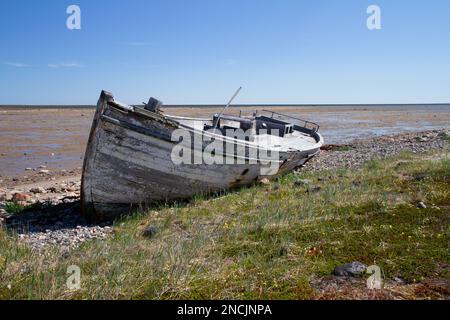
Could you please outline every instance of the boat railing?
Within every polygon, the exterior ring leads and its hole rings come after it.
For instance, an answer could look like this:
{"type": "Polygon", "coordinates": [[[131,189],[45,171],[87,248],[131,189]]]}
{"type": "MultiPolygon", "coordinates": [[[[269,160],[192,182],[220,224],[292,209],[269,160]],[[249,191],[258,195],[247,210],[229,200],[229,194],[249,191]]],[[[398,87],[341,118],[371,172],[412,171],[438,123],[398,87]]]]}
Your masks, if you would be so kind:
{"type": "MultiPolygon", "coordinates": [[[[274,111],[268,110],[262,110],[263,113],[264,112],[271,114],[270,117],[274,119],[286,121],[298,126],[311,130],[313,132],[318,132],[321,126],[316,123],[285,114],[274,111]]],[[[257,114],[261,112],[261,111],[257,111],[257,114]]]]}
{"type": "Polygon", "coordinates": [[[164,115],[168,118],[175,120],[193,120],[206,122],[210,122],[213,120],[206,118],[202,118],[188,117],[180,116],[168,115],[164,115]]]}

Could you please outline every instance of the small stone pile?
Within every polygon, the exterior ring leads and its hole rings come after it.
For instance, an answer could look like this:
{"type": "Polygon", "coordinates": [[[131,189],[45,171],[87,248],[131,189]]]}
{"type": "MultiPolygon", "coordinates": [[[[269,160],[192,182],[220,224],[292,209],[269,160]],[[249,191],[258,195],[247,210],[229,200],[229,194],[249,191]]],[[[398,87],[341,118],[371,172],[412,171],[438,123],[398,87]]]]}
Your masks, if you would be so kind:
{"type": "Polygon", "coordinates": [[[62,251],[68,251],[78,246],[82,243],[89,240],[106,238],[112,231],[111,225],[106,224],[96,225],[88,224],[86,220],[80,214],[80,202],[76,199],[68,202],[56,204],[44,204],[40,207],[32,208],[18,215],[6,216],[6,227],[11,233],[16,233],[21,241],[29,245],[32,249],[39,250],[43,249],[49,246],[55,246],[62,251]]]}
{"type": "Polygon", "coordinates": [[[16,233],[22,242],[27,244],[34,250],[41,250],[53,245],[63,252],[71,250],[86,241],[94,239],[104,239],[112,232],[112,228],[107,224],[97,225],[91,225],[80,215],[80,181],[71,181],[53,182],[48,185],[37,186],[28,189],[0,190],[0,227],[6,228],[10,233],[16,233]],[[6,212],[7,205],[15,205],[27,207],[25,211],[19,214],[10,214],[6,212]]]}

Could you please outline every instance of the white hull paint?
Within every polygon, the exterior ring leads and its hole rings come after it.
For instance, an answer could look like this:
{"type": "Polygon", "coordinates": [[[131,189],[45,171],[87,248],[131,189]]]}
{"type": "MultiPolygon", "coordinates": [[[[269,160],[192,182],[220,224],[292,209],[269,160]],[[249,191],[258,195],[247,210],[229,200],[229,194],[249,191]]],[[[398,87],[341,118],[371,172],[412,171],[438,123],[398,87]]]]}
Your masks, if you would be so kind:
{"type": "MultiPolygon", "coordinates": [[[[231,164],[174,164],[171,160],[172,150],[176,143],[171,141],[172,131],[181,127],[176,120],[140,108],[132,111],[115,104],[113,96],[106,92],[102,92],[92,126],[84,161],[81,193],[83,214],[90,220],[107,220],[126,214],[138,207],[144,207],[157,202],[185,199],[197,194],[208,194],[251,184],[261,178],[261,163],[231,164]]],[[[311,148],[300,150],[290,149],[279,153],[280,170],[277,175],[290,171],[303,164],[311,157],[318,153],[323,142],[319,133],[315,133],[315,142],[310,144],[311,148]]]]}

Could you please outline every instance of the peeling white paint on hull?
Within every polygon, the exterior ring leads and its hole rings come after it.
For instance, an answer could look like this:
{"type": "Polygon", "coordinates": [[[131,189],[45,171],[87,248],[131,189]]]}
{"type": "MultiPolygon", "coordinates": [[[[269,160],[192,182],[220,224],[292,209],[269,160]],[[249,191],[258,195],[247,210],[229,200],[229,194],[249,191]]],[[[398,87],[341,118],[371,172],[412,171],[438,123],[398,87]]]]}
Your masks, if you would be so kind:
{"type": "MultiPolygon", "coordinates": [[[[172,131],[184,126],[181,121],[137,107],[131,107],[115,102],[113,96],[106,92],[102,92],[92,126],[84,162],[81,193],[83,214],[90,220],[107,220],[126,214],[138,207],[145,207],[156,202],[185,199],[197,194],[208,194],[251,184],[261,178],[261,163],[229,164],[174,164],[171,159],[171,153],[176,143],[171,140],[172,131]]],[[[312,132],[308,140],[303,141],[302,149],[289,149],[279,152],[279,162],[280,168],[278,175],[294,169],[301,165],[320,150],[323,140],[317,132],[312,132]],[[309,141],[309,148],[304,148],[305,141],[309,141]]]]}

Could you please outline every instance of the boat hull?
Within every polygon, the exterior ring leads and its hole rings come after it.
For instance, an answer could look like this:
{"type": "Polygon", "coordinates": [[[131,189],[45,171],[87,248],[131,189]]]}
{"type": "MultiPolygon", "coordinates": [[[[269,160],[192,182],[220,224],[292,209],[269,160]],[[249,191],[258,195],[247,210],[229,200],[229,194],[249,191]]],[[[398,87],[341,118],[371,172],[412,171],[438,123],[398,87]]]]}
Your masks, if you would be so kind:
{"type": "MultiPolygon", "coordinates": [[[[99,100],[90,135],[83,168],[81,199],[83,215],[90,221],[109,220],[162,201],[171,201],[189,198],[195,195],[205,195],[251,184],[266,176],[261,174],[262,163],[249,161],[239,164],[208,164],[204,163],[194,164],[176,164],[170,159],[176,142],[171,139],[173,131],[180,128],[177,123],[157,114],[146,114],[146,118],[139,114],[123,112],[109,105],[113,100],[113,96],[103,91],[99,100]]],[[[320,150],[320,142],[315,148],[302,151],[280,153],[279,169],[276,176],[294,169],[303,164],[320,150]]],[[[202,149],[193,151],[201,153],[202,149]]]]}

